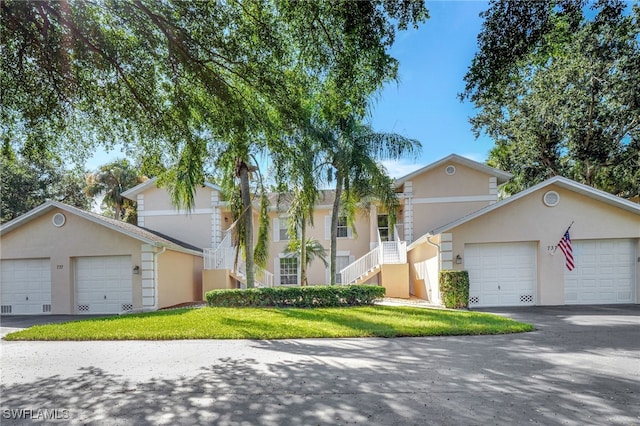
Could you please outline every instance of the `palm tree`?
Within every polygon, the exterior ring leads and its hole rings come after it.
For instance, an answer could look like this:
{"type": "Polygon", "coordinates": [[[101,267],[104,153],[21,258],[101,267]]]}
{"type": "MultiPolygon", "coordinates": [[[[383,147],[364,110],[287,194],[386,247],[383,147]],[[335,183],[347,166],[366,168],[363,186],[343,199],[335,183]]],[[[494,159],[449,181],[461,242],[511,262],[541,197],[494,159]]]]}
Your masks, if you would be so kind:
{"type": "Polygon", "coordinates": [[[93,197],[100,195],[104,195],[103,203],[110,208],[114,209],[114,218],[119,221],[123,218],[128,202],[122,195],[123,192],[145,181],[147,177],[139,176],[127,159],[117,159],[112,162],[106,164],[102,166],[95,172],[87,175],[86,182],[85,192],[88,196],[93,197]]]}
{"type": "Polygon", "coordinates": [[[312,238],[308,238],[303,246],[302,239],[291,239],[284,253],[298,257],[300,259],[301,269],[301,285],[304,286],[308,285],[306,270],[316,258],[321,260],[327,268],[328,264],[326,257],[326,250],[318,240],[312,238]]]}
{"type": "Polygon", "coordinates": [[[380,204],[388,211],[390,226],[395,222],[395,216],[399,202],[393,186],[393,181],[379,160],[396,159],[417,155],[421,149],[421,144],[416,140],[407,138],[397,134],[376,132],[368,125],[353,118],[343,121],[339,129],[327,132],[324,140],[330,179],[335,181],[335,197],[332,208],[331,223],[331,258],[330,262],[331,284],[335,284],[338,222],[340,216],[346,217],[349,226],[353,226],[357,202],[373,197],[377,198],[380,204]]]}

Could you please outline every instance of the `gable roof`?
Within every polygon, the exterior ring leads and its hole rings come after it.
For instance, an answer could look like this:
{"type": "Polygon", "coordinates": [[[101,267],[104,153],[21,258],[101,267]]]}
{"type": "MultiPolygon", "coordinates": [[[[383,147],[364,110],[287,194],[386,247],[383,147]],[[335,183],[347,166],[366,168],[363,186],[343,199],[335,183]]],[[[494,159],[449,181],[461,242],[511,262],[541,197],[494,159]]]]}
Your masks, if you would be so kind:
{"type": "Polygon", "coordinates": [[[399,187],[407,181],[423,173],[436,168],[446,163],[451,163],[451,162],[460,164],[476,170],[496,177],[498,185],[503,184],[513,177],[513,175],[509,173],[493,168],[484,164],[461,156],[456,154],[450,154],[450,155],[419,169],[404,176],[395,181],[396,187],[399,187]]]}
{"type": "MultiPolygon", "coordinates": [[[[475,212],[433,230],[426,234],[426,236],[431,236],[446,232],[454,228],[513,202],[541,189],[552,185],[556,185],[560,187],[602,202],[636,214],[640,215],[640,205],[611,194],[577,182],[561,176],[555,176],[516,194],[481,209],[475,212]]],[[[412,246],[423,238],[421,237],[410,245],[412,246]]]]}
{"type": "Polygon", "coordinates": [[[184,242],[171,238],[159,233],[124,222],[102,216],[98,214],[80,209],[60,202],[52,201],[48,201],[43,204],[24,214],[0,226],[0,235],[7,233],[57,208],[66,212],[80,217],[140,241],[144,243],[159,247],[164,247],[173,250],[202,256],[202,250],[199,248],[184,242]]]}
{"type": "MultiPolygon", "coordinates": [[[[157,187],[157,177],[154,177],[138,185],[123,192],[121,195],[126,198],[131,200],[136,201],[136,196],[141,193],[153,187],[157,187]]],[[[208,188],[222,192],[222,188],[214,184],[208,182],[204,182],[203,187],[208,187],[208,188]]]]}

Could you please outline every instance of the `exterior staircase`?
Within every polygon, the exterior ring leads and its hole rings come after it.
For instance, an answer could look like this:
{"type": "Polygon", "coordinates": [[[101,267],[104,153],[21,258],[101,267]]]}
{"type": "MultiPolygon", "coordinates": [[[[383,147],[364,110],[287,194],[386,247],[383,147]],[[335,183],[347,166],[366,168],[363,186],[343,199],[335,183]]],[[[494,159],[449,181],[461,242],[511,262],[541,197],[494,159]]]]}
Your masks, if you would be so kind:
{"type": "Polygon", "coordinates": [[[401,241],[398,237],[397,227],[394,227],[394,239],[391,241],[382,241],[378,231],[378,246],[340,271],[342,279],[342,284],[360,284],[365,282],[372,278],[381,272],[382,265],[391,264],[407,264],[407,246],[405,241],[401,241]]]}
{"type": "MultiPolygon", "coordinates": [[[[203,250],[204,262],[204,270],[227,270],[230,277],[231,277],[239,283],[241,288],[246,288],[246,265],[244,261],[235,263],[236,256],[235,255],[236,250],[231,241],[231,234],[227,233],[221,243],[215,248],[207,248],[203,250]]],[[[254,274],[255,287],[274,287],[274,275],[270,272],[262,268],[256,266],[254,274]]]]}

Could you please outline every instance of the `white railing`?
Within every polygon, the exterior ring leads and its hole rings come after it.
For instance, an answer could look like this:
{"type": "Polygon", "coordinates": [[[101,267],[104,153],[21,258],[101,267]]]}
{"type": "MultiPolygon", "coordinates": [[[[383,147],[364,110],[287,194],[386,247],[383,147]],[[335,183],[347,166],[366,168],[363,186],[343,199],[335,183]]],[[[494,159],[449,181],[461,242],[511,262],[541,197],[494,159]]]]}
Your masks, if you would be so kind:
{"type": "MultiPolygon", "coordinates": [[[[238,277],[246,279],[246,265],[244,261],[240,261],[236,267],[234,267],[235,253],[236,249],[232,246],[231,239],[231,233],[227,233],[221,243],[215,248],[206,248],[203,250],[204,260],[204,269],[208,270],[225,269],[233,271],[238,277]]],[[[274,283],[274,276],[271,272],[255,266],[255,284],[259,287],[273,287],[274,283]]]]}
{"type": "Polygon", "coordinates": [[[379,246],[375,248],[340,271],[341,279],[341,284],[349,284],[354,282],[359,278],[365,275],[380,265],[379,258],[380,251],[379,246]]]}
{"type": "Polygon", "coordinates": [[[382,264],[403,264],[407,262],[407,258],[406,241],[401,241],[397,227],[394,226],[393,240],[383,242],[378,230],[378,246],[340,271],[342,284],[351,284],[375,269],[382,264]]]}
{"type": "Polygon", "coordinates": [[[233,262],[235,251],[231,241],[231,233],[227,233],[220,244],[215,248],[206,248],[203,250],[204,260],[204,269],[208,270],[219,269],[233,269],[233,262]]]}

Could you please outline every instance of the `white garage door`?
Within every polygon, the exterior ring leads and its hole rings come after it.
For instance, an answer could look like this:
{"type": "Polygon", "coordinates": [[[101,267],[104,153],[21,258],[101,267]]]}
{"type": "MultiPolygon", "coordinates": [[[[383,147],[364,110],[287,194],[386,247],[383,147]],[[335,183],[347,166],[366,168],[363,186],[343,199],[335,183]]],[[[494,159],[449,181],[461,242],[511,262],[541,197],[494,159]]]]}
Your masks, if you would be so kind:
{"type": "Polygon", "coordinates": [[[532,242],[524,243],[468,244],[466,243],[464,253],[464,265],[469,274],[470,282],[469,307],[519,306],[535,305],[536,301],[537,275],[537,244],[532,242]]]}
{"type": "Polygon", "coordinates": [[[610,239],[608,240],[574,240],[572,244],[575,266],[573,271],[565,270],[564,291],[566,304],[600,304],[635,303],[635,244],[633,240],[625,239],[610,239]]]}
{"type": "Polygon", "coordinates": [[[75,259],[76,311],[81,314],[109,314],[130,311],[132,307],[132,265],[131,256],[103,256],[99,257],[83,257],[75,259]]]}
{"type": "Polygon", "coordinates": [[[1,314],[42,314],[51,312],[51,272],[50,259],[34,259],[2,260],[0,265],[1,273],[1,314]]]}

